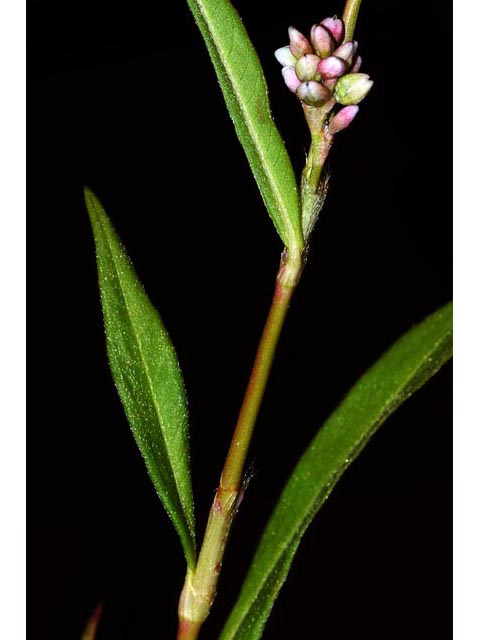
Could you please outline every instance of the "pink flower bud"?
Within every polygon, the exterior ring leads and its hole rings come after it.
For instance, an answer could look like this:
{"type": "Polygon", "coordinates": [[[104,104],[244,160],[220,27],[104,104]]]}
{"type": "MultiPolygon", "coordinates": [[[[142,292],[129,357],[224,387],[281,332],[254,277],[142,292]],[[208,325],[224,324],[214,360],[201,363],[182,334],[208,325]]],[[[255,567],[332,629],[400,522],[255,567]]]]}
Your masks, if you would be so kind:
{"type": "Polygon", "coordinates": [[[312,81],[301,83],[297,89],[296,94],[300,100],[309,106],[319,107],[329,100],[331,97],[331,92],[318,82],[312,81]]]}
{"type": "Polygon", "coordinates": [[[338,43],[342,41],[344,36],[344,25],[342,20],[335,17],[330,18],[323,19],[320,24],[327,28],[337,42],[338,43]]]}
{"type": "Polygon", "coordinates": [[[291,92],[292,91],[294,94],[301,83],[296,74],[294,66],[286,66],[282,68],[282,75],[285,83],[291,92]]]}
{"type": "Polygon", "coordinates": [[[289,27],[288,31],[289,35],[290,43],[290,48],[292,53],[294,57],[298,59],[303,55],[314,52],[311,45],[307,38],[299,31],[293,27],[289,27]]]}
{"type": "Polygon", "coordinates": [[[318,64],[318,72],[321,74],[322,78],[331,79],[339,77],[343,75],[347,70],[347,64],[342,58],[331,56],[322,60],[318,64]]]}
{"type": "Polygon", "coordinates": [[[311,39],[315,52],[322,58],[326,58],[331,54],[335,46],[335,40],[329,31],[324,27],[320,25],[313,25],[311,32],[311,39]]]}
{"type": "Polygon", "coordinates": [[[296,58],[292,54],[289,46],[285,46],[278,49],[274,52],[275,57],[279,63],[283,66],[294,66],[296,62],[296,58]]]}
{"type": "Polygon", "coordinates": [[[337,82],[335,88],[335,98],[337,102],[343,105],[356,105],[364,99],[370,90],[373,84],[368,75],[363,73],[351,73],[341,77],[337,82]]]}
{"type": "Polygon", "coordinates": [[[359,56],[358,55],[354,62],[351,71],[352,73],[356,73],[360,70],[362,62],[362,58],[359,56]]]}
{"type": "Polygon", "coordinates": [[[335,134],[344,129],[348,127],[358,113],[359,109],[358,105],[351,105],[342,108],[330,121],[329,126],[329,131],[331,134],[335,134]]]}
{"type": "Polygon", "coordinates": [[[346,42],[336,49],[333,53],[335,56],[342,59],[350,66],[352,63],[355,47],[354,42],[346,42]]]}
{"type": "Polygon", "coordinates": [[[308,54],[301,57],[296,63],[295,69],[297,77],[302,81],[321,80],[321,76],[317,68],[320,62],[320,58],[314,54],[308,54]]]}

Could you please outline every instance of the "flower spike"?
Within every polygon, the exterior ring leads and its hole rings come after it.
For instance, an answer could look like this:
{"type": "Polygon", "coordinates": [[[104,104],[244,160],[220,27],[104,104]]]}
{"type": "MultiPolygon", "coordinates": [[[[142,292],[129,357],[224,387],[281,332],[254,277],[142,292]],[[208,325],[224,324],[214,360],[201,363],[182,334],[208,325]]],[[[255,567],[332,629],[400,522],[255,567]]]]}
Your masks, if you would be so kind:
{"type": "MultiPolygon", "coordinates": [[[[323,108],[322,117],[313,117],[311,113],[307,118],[310,129],[319,129],[326,123],[325,119],[337,103],[348,107],[357,104],[367,95],[373,84],[368,75],[360,73],[361,57],[357,55],[358,42],[354,41],[343,42],[345,27],[342,20],[335,16],[323,19],[320,23],[312,26],[310,32],[310,40],[295,27],[288,27],[289,44],[278,49],[274,53],[276,59],[282,66],[282,73],[285,83],[290,91],[296,94],[303,104],[313,108],[323,108]]],[[[331,121],[332,131],[338,127],[344,128],[343,123],[348,114],[356,115],[356,110],[348,110],[337,120],[335,115],[331,121]]]]}

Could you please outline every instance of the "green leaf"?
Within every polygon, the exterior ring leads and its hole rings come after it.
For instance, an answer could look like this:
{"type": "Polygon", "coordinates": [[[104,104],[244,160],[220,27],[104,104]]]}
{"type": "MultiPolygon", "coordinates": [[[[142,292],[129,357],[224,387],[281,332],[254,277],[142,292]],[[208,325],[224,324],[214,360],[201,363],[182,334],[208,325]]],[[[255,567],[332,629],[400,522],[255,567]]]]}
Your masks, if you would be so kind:
{"type": "Polygon", "coordinates": [[[301,458],[283,491],[265,530],[236,604],[221,635],[221,640],[253,640],[260,638],[274,602],[285,580],[303,534],[345,470],[359,454],[379,427],[401,404],[439,370],[452,355],[452,309],[450,304],[430,316],[400,339],[364,374],[323,426],[301,458]]]}
{"type": "Polygon", "coordinates": [[[182,376],[173,346],[160,317],[148,298],[121,243],[99,201],[91,191],[86,188],[85,197],[95,239],[100,290],[106,334],[108,355],[112,374],[134,436],[156,490],[180,537],[188,566],[193,568],[195,560],[194,518],[189,460],[187,403],[182,376]]]}
{"type": "Polygon", "coordinates": [[[300,250],[303,246],[303,237],[297,185],[289,157],[279,133],[272,119],[265,80],[260,62],[239,15],[228,0],[187,0],[189,6],[204,39],[238,137],[244,149],[268,211],[282,240],[288,248],[300,250]]]}

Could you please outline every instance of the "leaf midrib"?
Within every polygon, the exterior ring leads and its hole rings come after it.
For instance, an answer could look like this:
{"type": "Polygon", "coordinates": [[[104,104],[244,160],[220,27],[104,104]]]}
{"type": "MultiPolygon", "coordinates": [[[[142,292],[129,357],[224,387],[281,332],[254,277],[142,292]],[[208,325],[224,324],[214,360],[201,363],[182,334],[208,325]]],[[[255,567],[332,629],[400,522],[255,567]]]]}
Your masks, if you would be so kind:
{"type": "MultiPolygon", "coordinates": [[[[171,453],[164,431],[163,421],[156,397],[153,389],[149,367],[145,358],[140,340],[134,328],[134,324],[132,320],[132,316],[127,299],[124,292],[120,273],[117,267],[115,256],[110,246],[108,235],[104,229],[103,221],[97,216],[100,226],[101,232],[105,239],[109,254],[116,272],[122,298],[124,303],[135,340],[143,364],[146,372],[146,376],[156,415],[158,419],[163,443],[166,450],[168,463],[172,476],[175,481],[175,485],[179,502],[187,524],[188,532],[192,535],[190,527],[189,519],[186,513],[179,489],[179,483],[170,459],[171,453]]],[[[175,511],[170,507],[170,516],[175,519],[175,511]]]]}
{"type": "MultiPolygon", "coordinates": [[[[273,191],[276,200],[281,206],[281,213],[286,215],[281,217],[280,222],[284,221],[289,242],[296,241],[296,233],[290,219],[288,207],[286,207],[275,180],[269,170],[268,162],[262,153],[263,149],[260,143],[260,139],[250,124],[248,113],[243,105],[239,89],[235,81],[234,74],[230,74],[227,66],[223,61],[222,57],[219,53],[218,58],[228,78],[233,91],[236,102],[240,110],[244,117],[243,119],[246,124],[249,134],[252,139],[263,170],[273,191]]],[[[201,2],[197,0],[192,0],[196,3],[201,14],[206,28],[217,50],[225,56],[227,55],[216,37],[210,26],[209,14],[201,2]]],[[[271,114],[269,108],[267,114],[272,126],[273,124],[271,114]]],[[[260,77],[263,85],[264,80],[260,77]]]]}

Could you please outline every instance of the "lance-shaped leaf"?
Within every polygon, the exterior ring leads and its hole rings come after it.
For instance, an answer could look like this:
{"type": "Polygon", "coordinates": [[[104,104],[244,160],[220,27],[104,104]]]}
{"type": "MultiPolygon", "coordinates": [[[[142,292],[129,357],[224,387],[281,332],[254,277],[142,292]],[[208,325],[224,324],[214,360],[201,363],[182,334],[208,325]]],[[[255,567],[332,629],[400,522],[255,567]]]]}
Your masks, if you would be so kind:
{"type": "Polygon", "coordinates": [[[108,355],[112,374],[134,436],[156,490],[180,537],[189,567],[193,567],[195,560],[194,519],[189,460],[187,403],[182,376],[174,349],[163,323],[145,292],[123,247],[100,203],[91,191],[85,190],[85,197],[95,239],[100,290],[106,334],[108,355]]]}
{"type": "Polygon", "coordinates": [[[284,489],[265,530],[236,604],[221,635],[221,640],[255,640],[260,637],[276,598],[285,580],[303,534],[345,470],[360,453],[374,433],[397,408],[432,376],[452,355],[452,309],[450,304],[433,314],[398,340],[360,379],[320,430],[301,458],[284,489]]]}
{"type": "Polygon", "coordinates": [[[189,6],[206,43],[223,94],[238,137],[244,149],[268,211],[282,240],[288,248],[302,249],[303,243],[298,193],[295,177],[287,151],[271,116],[266,83],[260,62],[239,15],[228,0],[187,0],[189,6]]]}

